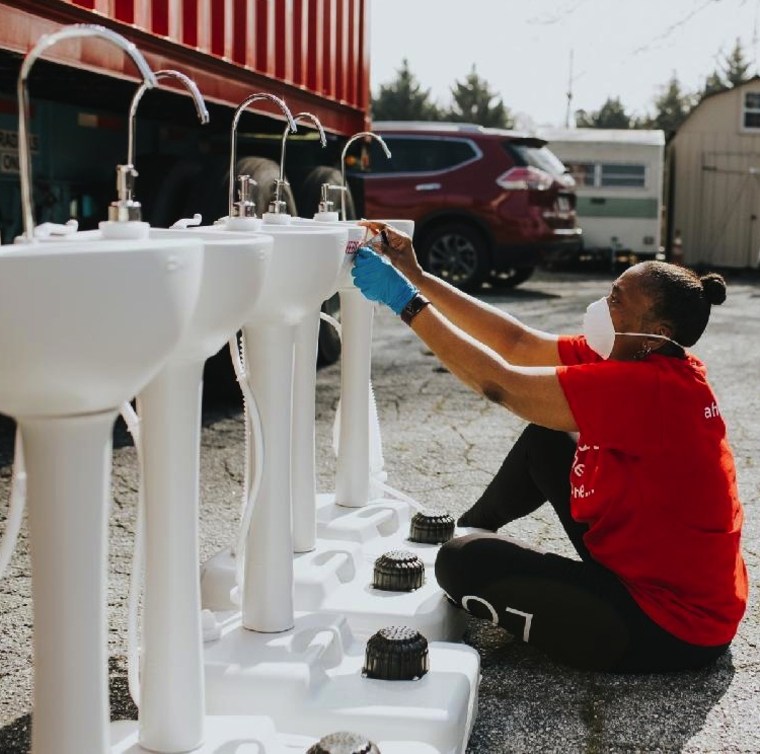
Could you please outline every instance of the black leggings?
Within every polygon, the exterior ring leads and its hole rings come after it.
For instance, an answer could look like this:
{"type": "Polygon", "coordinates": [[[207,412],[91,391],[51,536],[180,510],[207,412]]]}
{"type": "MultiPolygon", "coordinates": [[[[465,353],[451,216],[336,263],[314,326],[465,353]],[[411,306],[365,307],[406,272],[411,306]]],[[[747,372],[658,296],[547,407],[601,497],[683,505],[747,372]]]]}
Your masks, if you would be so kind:
{"type": "Polygon", "coordinates": [[[729,644],[707,647],[686,643],[662,629],[644,613],[618,578],[592,558],[582,539],[586,526],[571,519],[569,475],[576,444],[568,434],[530,425],[524,431],[480,499],[460,519],[458,524],[492,530],[534,511],[549,500],[581,559],[576,560],[528,547],[509,538],[492,533],[472,534],[453,539],[441,547],[434,569],[439,583],[452,600],[476,617],[490,620],[524,641],[543,650],[555,660],[581,669],[620,672],[657,672],[692,669],[706,665],[724,652],[729,644]]]}

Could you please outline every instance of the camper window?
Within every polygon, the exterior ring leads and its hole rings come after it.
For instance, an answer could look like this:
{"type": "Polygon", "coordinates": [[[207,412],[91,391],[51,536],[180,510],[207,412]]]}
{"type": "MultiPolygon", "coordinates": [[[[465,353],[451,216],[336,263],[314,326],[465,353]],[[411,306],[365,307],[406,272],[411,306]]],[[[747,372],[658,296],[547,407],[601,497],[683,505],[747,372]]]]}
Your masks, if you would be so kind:
{"type": "Polygon", "coordinates": [[[612,188],[646,188],[646,166],[641,164],[606,163],[588,162],[566,162],[567,167],[579,187],[612,188]]]}
{"type": "Polygon", "coordinates": [[[744,129],[760,129],[760,92],[745,92],[744,99],[743,124],[744,129]]]}
{"type": "Polygon", "coordinates": [[[635,187],[644,188],[646,184],[646,169],[644,165],[636,164],[626,164],[602,163],[601,168],[601,186],[606,187],[635,187]]]}
{"type": "Polygon", "coordinates": [[[596,165],[592,162],[567,162],[566,166],[569,171],[576,182],[577,186],[593,186],[597,183],[595,177],[596,165]]]}

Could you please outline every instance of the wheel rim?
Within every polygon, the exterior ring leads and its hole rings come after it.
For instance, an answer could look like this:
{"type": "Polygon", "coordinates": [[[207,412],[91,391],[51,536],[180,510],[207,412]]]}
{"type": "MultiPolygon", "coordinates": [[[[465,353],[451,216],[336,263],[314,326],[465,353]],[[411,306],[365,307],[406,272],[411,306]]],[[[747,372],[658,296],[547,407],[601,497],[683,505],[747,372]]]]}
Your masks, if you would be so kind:
{"type": "Polygon", "coordinates": [[[478,264],[478,252],[476,247],[469,238],[455,233],[449,233],[439,236],[429,248],[429,261],[430,271],[437,276],[454,284],[464,283],[471,279],[476,273],[478,264]]]}

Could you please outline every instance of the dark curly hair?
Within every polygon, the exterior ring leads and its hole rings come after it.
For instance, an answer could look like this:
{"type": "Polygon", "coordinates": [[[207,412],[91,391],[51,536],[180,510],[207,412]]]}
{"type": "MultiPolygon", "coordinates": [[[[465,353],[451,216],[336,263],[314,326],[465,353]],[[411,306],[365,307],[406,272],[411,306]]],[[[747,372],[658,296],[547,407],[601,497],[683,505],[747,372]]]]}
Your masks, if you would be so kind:
{"type": "Polygon", "coordinates": [[[726,300],[726,281],[719,273],[709,273],[700,277],[697,273],[687,268],[668,263],[655,261],[641,263],[653,305],[653,316],[670,324],[673,330],[672,338],[683,346],[693,346],[701,336],[708,322],[712,305],[720,305],[726,300]]]}

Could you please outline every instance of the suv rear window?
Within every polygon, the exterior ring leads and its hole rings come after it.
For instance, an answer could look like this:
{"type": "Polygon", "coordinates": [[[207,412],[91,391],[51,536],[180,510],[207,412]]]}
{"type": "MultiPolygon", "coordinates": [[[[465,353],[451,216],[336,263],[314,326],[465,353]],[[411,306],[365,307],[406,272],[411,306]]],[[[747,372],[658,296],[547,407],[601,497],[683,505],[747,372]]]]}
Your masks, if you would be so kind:
{"type": "Polygon", "coordinates": [[[520,141],[505,141],[501,143],[507,153],[513,156],[517,165],[536,167],[554,176],[564,175],[566,168],[556,155],[541,142],[526,140],[520,141]]]}
{"type": "Polygon", "coordinates": [[[379,174],[386,173],[418,173],[438,171],[454,167],[479,157],[481,153],[469,139],[424,137],[397,137],[389,135],[383,137],[392,154],[390,160],[386,157],[379,144],[373,140],[370,147],[370,172],[379,174]]]}

